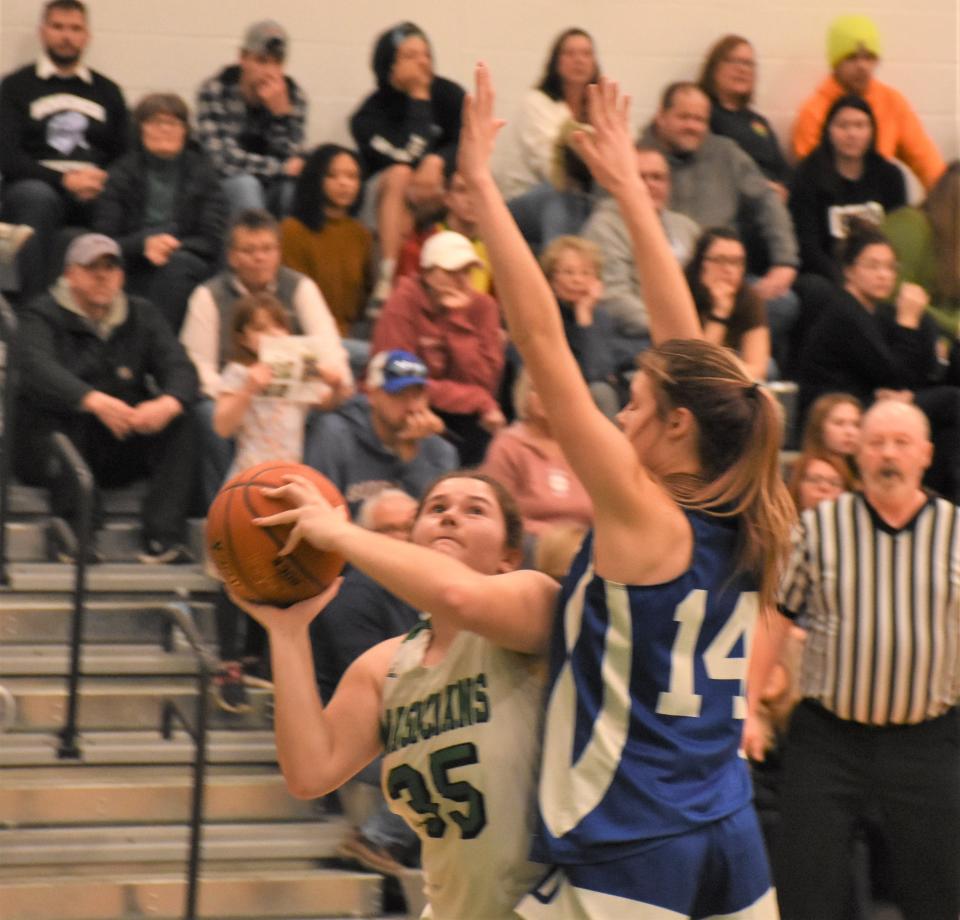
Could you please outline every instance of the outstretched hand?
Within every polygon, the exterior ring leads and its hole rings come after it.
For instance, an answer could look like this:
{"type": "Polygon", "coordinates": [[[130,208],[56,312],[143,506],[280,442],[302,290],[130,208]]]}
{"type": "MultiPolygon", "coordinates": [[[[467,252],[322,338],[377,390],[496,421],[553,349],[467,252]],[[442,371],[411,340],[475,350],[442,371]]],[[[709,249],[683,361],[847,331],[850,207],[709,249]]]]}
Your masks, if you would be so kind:
{"type": "Polygon", "coordinates": [[[620,93],[617,82],[602,77],[599,83],[587,86],[587,107],[590,130],[577,131],[572,136],[572,141],[578,154],[588,167],[595,180],[614,196],[629,188],[646,190],[640,179],[635,148],[630,135],[629,118],[630,97],[620,93]]]}
{"type": "Polygon", "coordinates": [[[293,525],[285,545],[279,551],[280,555],[288,554],[303,540],[322,550],[332,549],[337,534],[341,532],[344,526],[350,526],[346,506],[333,507],[314,485],[304,477],[293,474],[284,475],[285,485],[274,488],[262,488],[265,497],[285,500],[292,508],[275,514],[255,519],[255,523],[263,527],[286,524],[293,525]]]}
{"type": "Polygon", "coordinates": [[[458,171],[468,184],[473,184],[491,175],[489,165],[497,135],[506,122],[494,116],[495,95],[490,72],[485,63],[479,62],[475,69],[475,91],[465,96],[458,152],[458,171]]]}

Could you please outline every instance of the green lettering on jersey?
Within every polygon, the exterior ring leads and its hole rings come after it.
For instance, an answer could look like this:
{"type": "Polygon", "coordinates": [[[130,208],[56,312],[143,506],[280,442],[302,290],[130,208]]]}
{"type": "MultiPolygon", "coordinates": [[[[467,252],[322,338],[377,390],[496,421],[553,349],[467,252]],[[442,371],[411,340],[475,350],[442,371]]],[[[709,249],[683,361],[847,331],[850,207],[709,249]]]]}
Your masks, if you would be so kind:
{"type": "Polygon", "coordinates": [[[489,699],[485,691],[487,684],[486,674],[480,673],[474,680],[475,685],[474,687],[475,707],[473,711],[474,723],[479,724],[488,722],[490,717],[490,706],[489,699]]]}

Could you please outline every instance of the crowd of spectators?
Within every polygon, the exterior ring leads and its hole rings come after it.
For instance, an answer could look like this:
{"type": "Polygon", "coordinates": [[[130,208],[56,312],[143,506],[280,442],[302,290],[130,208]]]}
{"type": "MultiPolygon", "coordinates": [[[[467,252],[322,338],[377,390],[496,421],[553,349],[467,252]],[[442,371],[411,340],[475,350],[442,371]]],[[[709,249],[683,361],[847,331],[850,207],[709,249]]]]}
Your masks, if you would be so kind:
{"type": "MultiPolygon", "coordinates": [[[[431,40],[414,22],[397,23],[375,39],[371,64],[376,86],[348,118],[355,146],[305,144],[308,99],[285,69],[290,37],[272,19],[251,24],[242,36],[237,59],[201,84],[194,111],[175,93],[150,92],[129,111],[119,87],[82,60],[90,35],[88,11],[79,0],[50,0],[42,10],[38,61],[5,76],[0,86],[0,259],[16,266],[10,296],[20,316],[23,369],[15,467],[22,481],[49,488],[53,513],[73,525],[78,513],[60,473],[44,461],[44,438],[59,430],[75,442],[103,488],[144,476],[143,561],[184,562],[187,514],[203,512],[227,475],[266,458],[306,462],[332,479],[366,526],[404,538],[413,505],[434,478],[461,465],[479,466],[508,486],[524,515],[526,559],[558,576],[592,519],[591,501],[562,456],[500,319],[496,284],[455,159],[465,90],[434,72],[431,40]],[[260,358],[263,337],[309,336],[322,394],[310,403],[279,399],[271,391],[277,369],[260,358]]],[[[749,39],[724,35],[707,51],[698,78],[670,83],[637,139],[636,163],[697,305],[705,338],[736,351],[755,380],[795,379],[806,431],[790,487],[801,511],[856,487],[860,413],[879,399],[911,403],[926,415],[935,449],[924,483],[955,503],[960,494],[960,162],[946,165],[904,96],[874,77],[882,53],[876,24],[863,15],[836,18],[827,35],[829,74],[798,111],[787,158],[768,119],[753,108],[759,62],[749,39]],[[928,197],[907,207],[906,169],[916,176],[928,197]]],[[[552,287],[571,349],[600,409],[615,420],[650,332],[627,229],[614,201],[593,186],[572,142],[586,121],[587,89],[601,74],[598,49],[589,33],[575,27],[556,36],[537,84],[525,94],[498,144],[494,170],[500,189],[552,287]]],[[[415,623],[417,614],[358,573],[350,573],[335,606],[316,622],[317,670],[325,698],[350,660],[374,640],[415,623]]],[[[392,841],[381,814],[349,844],[361,862],[392,841]]],[[[96,540],[81,548],[53,527],[52,558],[100,560],[96,540]]],[[[235,610],[221,597],[222,653],[236,657],[235,610]]]]}

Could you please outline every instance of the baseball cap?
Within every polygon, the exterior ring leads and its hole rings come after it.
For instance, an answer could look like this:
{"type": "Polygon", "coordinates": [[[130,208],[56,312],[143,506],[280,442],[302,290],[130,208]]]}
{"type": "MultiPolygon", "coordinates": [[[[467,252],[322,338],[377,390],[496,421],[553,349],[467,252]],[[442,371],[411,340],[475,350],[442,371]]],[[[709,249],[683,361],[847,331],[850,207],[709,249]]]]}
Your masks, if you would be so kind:
{"type": "Polygon", "coordinates": [[[438,267],[448,271],[457,271],[472,265],[480,264],[480,260],[471,242],[462,234],[452,231],[442,231],[426,239],[421,251],[420,265],[423,270],[438,267]]]}
{"type": "Polygon", "coordinates": [[[424,362],[414,354],[403,350],[396,349],[378,353],[371,360],[368,366],[366,381],[368,389],[381,389],[390,394],[396,393],[410,386],[425,385],[428,378],[428,370],[424,362]]]}
{"type": "Polygon", "coordinates": [[[286,56],[288,37],[286,30],[277,22],[273,20],[263,20],[250,25],[247,30],[243,41],[242,50],[257,55],[268,56],[282,61],[286,56]]]}
{"type": "Polygon", "coordinates": [[[109,256],[114,258],[118,264],[122,263],[121,252],[117,242],[106,235],[94,233],[87,233],[74,238],[66,250],[64,261],[65,266],[76,265],[87,266],[103,256],[109,256]]]}

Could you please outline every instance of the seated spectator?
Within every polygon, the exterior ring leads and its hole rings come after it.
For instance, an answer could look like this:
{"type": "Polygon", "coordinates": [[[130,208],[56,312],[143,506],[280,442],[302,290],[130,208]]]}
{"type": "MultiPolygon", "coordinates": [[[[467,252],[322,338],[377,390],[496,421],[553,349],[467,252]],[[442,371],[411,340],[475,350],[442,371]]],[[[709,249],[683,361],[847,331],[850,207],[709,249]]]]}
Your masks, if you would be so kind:
{"type": "Polygon", "coordinates": [[[706,340],[730,348],[738,354],[755,380],[763,381],[767,378],[770,361],[770,337],[763,303],[745,279],[746,251],[736,232],[725,228],[714,228],[705,231],[698,241],[692,258],[686,269],[686,277],[692,293],[706,340]]]}
{"type": "Polygon", "coordinates": [[[836,254],[841,242],[846,236],[851,218],[879,226],[887,213],[906,204],[905,180],[900,169],[875,151],[876,126],[869,105],[857,96],[839,97],[828,112],[819,146],[797,168],[790,198],[790,207],[798,239],[803,270],[823,276],[838,284],[842,283],[842,273],[836,254]]]}
{"type": "Polygon", "coordinates": [[[214,434],[212,423],[214,403],[221,387],[221,373],[230,356],[234,309],[237,301],[248,294],[268,292],[278,299],[288,314],[290,327],[293,333],[318,337],[326,347],[319,357],[322,365],[337,374],[342,382],[336,397],[342,401],[352,392],[352,373],[334,321],[316,284],[304,275],[281,265],[279,231],[276,220],[265,210],[249,210],[237,215],[228,234],[227,247],[227,268],[194,290],[179,337],[200,375],[202,395],[194,410],[203,444],[201,449],[204,495],[207,502],[212,501],[232,461],[234,444],[214,434]]]}
{"type": "Polygon", "coordinates": [[[785,366],[792,328],[800,305],[791,289],[797,273],[798,250],[790,216],[784,204],[751,158],[732,140],[709,132],[710,101],[696,83],[678,82],[667,87],[654,120],[641,136],[641,143],[660,148],[670,164],[672,177],[671,207],[689,216],[702,227],[721,226],[736,227],[751,245],[747,251],[750,276],[761,274],[754,284],[754,290],[766,303],[773,350],[780,366],[785,366]]]}
{"type": "Polygon", "coordinates": [[[127,144],[127,109],[120,89],[113,81],[84,65],[82,57],[90,38],[86,5],[78,0],[49,0],[43,7],[38,35],[42,50],[35,64],[28,65],[6,76],[0,85],[0,173],[3,177],[2,217],[5,222],[30,226],[36,232],[19,253],[20,303],[46,288],[61,270],[63,249],[56,244],[57,231],[65,225],[91,226],[93,204],[104,189],[109,165],[124,152],[127,144]]]}
{"type": "Polygon", "coordinates": [[[801,451],[826,457],[841,464],[855,483],[860,481],[855,457],[860,445],[860,426],[863,407],[857,398],[847,393],[826,393],[814,401],[808,412],[801,442],[801,451]]]}
{"type": "Polygon", "coordinates": [[[900,92],[873,77],[882,51],[877,25],[867,16],[856,14],[839,16],[831,25],[827,37],[827,55],[832,71],[802,105],[794,125],[793,140],[794,155],[799,160],[808,156],[820,142],[827,114],[835,101],[844,94],[862,97],[870,106],[876,122],[876,150],[882,157],[899,159],[915,173],[925,188],[930,189],[946,168],[943,159],[907,100],[900,92]]]}
{"type": "Polygon", "coordinates": [[[293,183],[303,167],[302,147],[306,122],[307,100],[301,88],[283,71],[288,49],[288,35],[280,24],[270,19],[252,24],[246,31],[237,64],[228,66],[202,84],[197,101],[198,138],[220,176],[232,217],[242,210],[267,208],[280,217],[288,212],[293,194],[293,183]]]}
{"type": "MultiPolygon", "coordinates": [[[[633,257],[632,243],[616,202],[611,197],[604,197],[597,203],[581,234],[596,244],[603,255],[602,276],[604,291],[602,306],[615,322],[616,330],[625,347],[631,367],[635,355],[650,346],[647,312],[633,257]]],[[[667,209],[671,193],[671,173],[666,157],[658,149],[642,145],[637,147],[637,165],[672,249],[681,264],[686,264],[700,235],[700,227],[684,214],[667,209]]]]}
{"type": "Polygon", "coordinates": [[[730,138],[740,146],[753,160],[783,201],[787,200],[790,169],[784,157],[773,128],[765,117],[751,108],[756,86],[757,61],[753,47],[745,37],[729,33],[717,41],[708,53],[697,83],[711,100],[710,129],[714,134],[730,138]]]}
{"type": "Polygon", "coordinates": [[[478,234],[473,204],[467,192],[466,184],[457,171],[447,175],[443,204],[446,211],[436,220],[430,220],[422,229],[416,230],[404,241],[397,268],[396,277],[416,276],[419,272],[421,250],[426,239],[438,232],[449,230],[467,237],[475,249],[479,263],[470,270],[470,282],[472,287],[481,293],[493,294],[493,287],[486,247],[478,234]]]}
{"type": "Polygon", "coordinates": [[[373,332],[372,352],[401,349],[420,355],[428,368],[427,395],[430,407],[443,419],[447,436],[456,444],[462,465],[479,464],[492,434],[506,423],[495,396],[504,361],[504,348],[498,305],[490,296],[478,293],[469,284],[469,269],[479,261],[468,239],[459,234],[446,230],[427,239],[421,254],[421,273],[417,279],[401,278],[383,309],[373,332]]]}
{"type": "Polygon", "coordinates": [[[831,501],[839,496],[842,492],[851,491],[856,487],[856,482],[846,461],[835,456],[804,451],[794,463],[788,484],[788,489],[799,512],[813,508],[823,501],[831,501]]]}
{"type": "Polygon", "coordinates": [[[849,234],[842,258],[846,284],[822,310],[820,318],[807,337],[799,359],[800,410],[808,408],[816,397],[826,392],[849,392],[867,405],[880,398],[893,398],[915,403],[928,417],[933,431],[934,459],[924,481],[953,502],[960,498],[960,387],[939,384],[943,374],[937,353],[938,326],[926,310],[928,300],[922,288],[906,283],[900,286],[895,302],[890,302],[896,284],[896,258],[891,246],[879,231],[866,226],[849,234]]]}
{"type": "Polygon", "coordinates": [[[191,291],[216,270],[226,226],[226,205],[214,169],[205,154],[189,140],[189,113],[186,103],[177,95],[156,93],[143,98],[132,113],[140,136],[138,147],[115,162],[109,171],[106,187],[97,200],[94,219],[95,230],[117,239],[124,257],[128,290],[145,297],[163,311],[175,333],[180,329],[191,291]]]}
{"type": "MultiPolygon", "coordinates": [[[[122,485],[143,477],[150,479],[141,514],[143,551],[139,558],[146,563],[185,562],[191,558],[184,547],[187,513],[194,483],[194,439],[185,413],[197,396],[197,376],[191,362],[160,313],[146,300],[124,294],[121,252],[114,240],[96,233],[76,237],[67,250],[63,276],[51,290],[28,304],[22,315],[18,341],[20,356],[20,383],[14,444],[16,473],[24,483],[49,488],[52,512],[78,530],[78,497],[62,464],[51,464],[49,438],[53,432],[64,432],[90,467],[97,489],[122,485]]],[[[90,562],[100,559],[95,543],[78,549],[62,542],[61,530],[52,527],[50,549],[53,560],[70,561],[83,551],[90,562]]],[[[104,518],[96,491],[93,524],[99,530],[104,518]]]]}
{"type": "Polygon", "coordinates": [[[375,354],[368,367],[365,395],[359,395],[333,412],[319,417],[310,433],[304,461],[328,477],[342,493],[354,514],[364,500],[391,487],[399,488],[418,499],[435,477],[457,467],[457,451],[439,435],[443,430],[443,423],[429,408],[427,396],[428,372],[426,364],[414,355],[398,349],[375,354]]]}
{"type": "Polygon", "coordinates": [[[361,179],[360,164],[355,151],[333,144],[323,144],[310,154],[297,181],[291,213],[281,224],[282,259],[285,265],[311,278],[321,291],[336,321],[341,336],[348,337],[353,326],[362,319],[369,291],[373,252],[373,241],[369,230],[355,217],[360,205],[361,179]]]}
{"type": "Polygon", "coordinates": [[[522,371],[515,384],[513,401],[519,420],[498,433],[491,444],[480,470],[504,485],[516,502],[523,518],[525,534],[536,538],[553,524],[574,522],[588,529],[593,523],[593,505],[586,491],[568,464],[559,445],[552,434],[540,400],[526,371],[522,371]]]}
{"type": "Polygon", "coordinates": [[[960,336],[960,160],[954,160],[930,190],[924,202],[918,207],[903,207],[887,215],[882,228],[893,246],[898,258],[901,280],[920,285],[929,295],[931,302],[928,309],[937,321],[943,333],[953,340],[960,336]]]}
{"type": "Polygon", "coordinates": [[[508,201],[510,212],[532,250],[537,254],[557,236],[577,235],[593,209],[599,189],[595,185],[592,175],[572,146],[572,135],[588,126],[570,119],[562,125],[554,142],[552,165],[547,181],[508,201]]]}
{"type": "MultiPolygon", "coordinates": [[[[603,294],[601,275],[602,256],[599,247],[587,240],[574,236],[560,236],[553,240],[541,256],[541,266],[558,302],[567,340],[598,407],[612,420],[621,407],[618,386],[618,342],[613,323],[601,305],[603,294]]],[[[620,359],[629,367],[635,367],[634,355],[619,355],[620,359]]]]}
{"type": "Polygon", "coordinates": [[[550,51],[542,78],[536,87],[525,92],[519,112],[509,120],[498,141],[493,160],[494,175],[504,197],[508,201],[529,191],[550,179],[556,141],[564,124],[570,120],[586,122],[586,87],[599,80],[600,74],[593,41],[589,33],[577,28],[566,30],[557,37],[550,51]]]}
{"type": "Polygon", "coordinates": [[[390,292],[407,223],[406,201],[409,196],[422,206],[423,202],[442,198],[444,170],[454,170],[464,92],[458,84],[434,74],[432,50],[425,33],[412,22],[403,22],[381,34],[376,43],[371,64],[377,80],[377,90],[367,97],[350,119],[350,129],[364,165],[367,201],[365,210],[374,218],[381,257],[372,299],[381,304],[390,292]]]}

